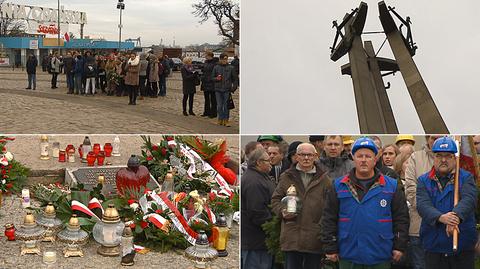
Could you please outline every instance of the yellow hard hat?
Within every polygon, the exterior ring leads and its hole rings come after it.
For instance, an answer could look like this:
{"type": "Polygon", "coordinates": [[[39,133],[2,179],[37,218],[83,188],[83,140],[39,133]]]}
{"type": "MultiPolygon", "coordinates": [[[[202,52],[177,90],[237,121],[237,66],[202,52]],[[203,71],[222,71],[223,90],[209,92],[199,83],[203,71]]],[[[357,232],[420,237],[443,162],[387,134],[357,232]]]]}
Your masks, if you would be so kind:
{"type": "Polygon", "coordinates": [[[395,142],[395,144],[398,144],[398,142],[406,140],[410,141],[414,144],[413,145],[415,144],[415,140],[413,136],[414,135],[397,135],[395,142]]]}
{"type": "Polygon", "coordinates": [[[353,136],[349,136],[345,135],[341,137],[343,138],[343,144],[346,145],[353,144],[354,142],[353,138],[351,137],[353,136]]]}

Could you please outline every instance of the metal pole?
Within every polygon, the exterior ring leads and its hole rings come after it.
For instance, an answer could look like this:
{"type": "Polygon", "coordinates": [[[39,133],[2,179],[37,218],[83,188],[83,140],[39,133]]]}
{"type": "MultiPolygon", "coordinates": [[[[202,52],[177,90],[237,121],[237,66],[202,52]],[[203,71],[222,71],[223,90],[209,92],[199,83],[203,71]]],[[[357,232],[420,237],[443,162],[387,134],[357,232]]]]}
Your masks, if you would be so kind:
{"type": "Polygon", "coordinates": [[[121,40],[122,24],[122,8],[120,8],[120,17],[119,32],[119,37],[118,50],[120,53],[121,47],[121,40]]]}
{"type": "Polygon", "coordinates": [[[60,0],[57,1],[58,5],[58,10],[57,27],[58,32],[57,41],[58,53],[60,56],[60,0]]]}

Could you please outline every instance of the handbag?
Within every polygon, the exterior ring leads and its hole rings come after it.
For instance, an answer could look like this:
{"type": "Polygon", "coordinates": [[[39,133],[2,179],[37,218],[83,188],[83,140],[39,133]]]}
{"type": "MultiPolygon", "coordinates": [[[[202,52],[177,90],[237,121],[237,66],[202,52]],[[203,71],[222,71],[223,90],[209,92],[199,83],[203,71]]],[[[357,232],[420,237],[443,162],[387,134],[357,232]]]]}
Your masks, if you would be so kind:
{"type": "Polygon", "coordinates": [[[230,110],[235,108],[235,105],[233,100],[232,95],[230,92],[229,95],[227,103],[227,108],[230,110]]]}

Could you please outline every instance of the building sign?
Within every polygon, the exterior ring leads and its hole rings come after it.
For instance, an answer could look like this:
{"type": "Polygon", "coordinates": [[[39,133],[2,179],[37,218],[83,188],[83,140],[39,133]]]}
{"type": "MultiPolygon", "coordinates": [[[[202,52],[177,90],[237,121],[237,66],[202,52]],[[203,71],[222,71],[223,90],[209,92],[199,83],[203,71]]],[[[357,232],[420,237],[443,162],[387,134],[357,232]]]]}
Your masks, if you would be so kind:
{"type": "Polygon", "coordinates": [[[38,49],[38,40],[30,40],[29,45],[29,49],[35,50],[38,49]]]}
{"type": "Polygon", "coordinates": [[[0,66],[7,66],[11,65],[9,63],[9,58],[0,58],[0,66]]]}
{"type": "Polygon", "coordinates": [[[46,47],[56,47],[61,46],[59,47],[64,47],[64,41],[63,39],[51,38],[43,38],[43,46],[46,47]]]}
{"type": "Polygon", "coordinates": [[[41,33],[45,34],[56,35],[59,33],[57,26],[54,24],[47,25],[43,25],[39,24],[37,30],[36,28],[37,33],[41,33]]]}
{"type": "MultiPolygon", "coordinates": [[[[58,14],[58,10],[50,8],[21,5],[9,3],[1,3],[1,17],[8,19],[15,19],[31,21],[46,22],[57,22],[58,14]]],[[[87,22],[86,13],[77,11],[65,10],[62,7],[60,10],[60,22],[70,24],[86,24],[87,22]]]]}

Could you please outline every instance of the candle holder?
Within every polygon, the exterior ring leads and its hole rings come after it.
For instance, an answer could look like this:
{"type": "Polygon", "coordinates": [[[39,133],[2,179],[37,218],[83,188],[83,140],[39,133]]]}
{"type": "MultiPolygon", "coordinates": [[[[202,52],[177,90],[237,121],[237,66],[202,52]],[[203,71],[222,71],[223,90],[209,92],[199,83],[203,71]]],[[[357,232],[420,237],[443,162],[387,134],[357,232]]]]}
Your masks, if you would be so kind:
{"type": "Polygon", "coordinates": [[[214,249],[209,246],[208,238],[204,231],[200,229],[195,245],[188,247],[185,251],[185,256],[190,260],[194,261],[195,268],[209,268],[210,262],[217,258],[218,252],[214,249]]]}
{"type": "Polygon", "coordinates": [[[100,150],[100,145],[99,143],[95,143],[93,147],[93,153],[94,151],[95,155],[98,155],[101,149],[100,150]]]}
{"type": "Polygon", "coordinates": [[[50,159],[49,152],[49,145],[48,138],[46,135],[42,135],[41,137],[40,150],[40,159],[43,160],[48,160],[50,159]]]}
{"type": "Polygon", "coordinates": [[[113,148],[111,144],[112,143],[105,143],[104,148],[106,158],[107,157],[111,157],[111,155],[113,148]]]}
{"type": "Polygon", "coordinates": [[[134,258],[136,253],[135,252],[133,244],[133,234],[131,229],[129,225],[125,223],[125,225],[122,236],[122,243],[121,241],[122,249],[122,254],[121,265],[126,266],[133,266],[134,264],[134,258]]]}
{"type": "Polygon", "coordinates": [[[59,152],[59,156],[58,161],[61,162],[66,162],[66,154],[65,150],[60,150],[59,152]]]}
{"type": "Polygon", "coordinates": [[[287,193],[286,195],[283,199],[282,197],[281,203],[288,214],[289,213],[293,214],[297,214],[300,212],[301,206],[302,205],[300,200],[297,194],[295,186],[293,184],[287,189],[287,193]]]}
{"type": "Polygon", "coordinates": [[[103,151],[99,151],[99,153],[97,155],[97,162],[98,166],[103,166],[104,164],[105,156],[105,152],[103,151]]]}
{"type": "Polygon", "coordinates": [[[120,151],[120,140],[118,136],[116,136],[114,140],[113,147],[112,156],[117,156],[115,157],[121,156],[120,151]]]}
{"type": "Polygon", "coordinates": [[[220,257],[224,257],[228,256],[228,253],[226,249],[229,236],[230,229],[227,226],[226,218],[224,214],[225,213],[220,213],[216,223],[212,230],[214,239],[213,240],[213,246],[218,252],[218,256],[220,257]]]}
{"type": "Polygon", "coordinates": [[[41,251],[39,246],[37,245],[37,241],[44,236],[45,232],[46,232],[44,228],[36,224],[34,216],[29,211],[24,218],[24,223],[16,231],[15,235],[17,239],[24,241],[21,247],[21,255],[30,254],[35,254],[40,255],[41,251]]]}
{"type": "Polygon", "coordinates": [[[87,165],[90,166],[94,166],[96,158],[96,156],[94,152],[93,151],[89,151],[91,152],[88,152],[87,159],[87,165]]]}
{"type": "Polygon", "coordinates": [[[52,156],[53,158],[57,158],[59,157],[59,153],[60,143],[58,142],[53,142],[52,145],[52,156]]]}
{"type": "Polygon", "coordinates": [[[67,227],[63,230],[59,232],[57,236],[59,241],[67,244],[63,251],[64,257],[83,257],[84,255],[83,250],[79,247],[86,244],[88,240],[89,236],[87,232],[83,231],[80,226],[77,216],[73,214],[69,221],[67,227]]]}
{"type": "Polygon", "coordinates": [[[15,228],[13,224],[14,223],[9,223],[5,224],[5,231],[4,233],[8,240],[9,241],[15,241],[15,228]]]}
{"type": "Polygon", "coordinates": [[[68,162],[73,163],[75,162],[75,150],[74,148],[70,148],[67,152],[67,156],[68,162]]]}
{"type": "Polygon", "coordinates": [[[94,226],[92,231],[94,239],[101,245],[96,252],[103,256],[120,256],[120,250],[119,246],[121,242],[122,233],[124,228],[124,223],[121,221],[117,211],[113,204],[109,204],[108,208],[106,209],[101,222],[97,222],[94,226]]]}
{"type": "Polygon", "coordinates": [[[55,239],[58,232],[62,229],[63,225],[61,220],[57,218],[56,217],[56,212],[54,207],[52,203],[49,203],[41,214],[38,215],[35,222],[47,230],[46,231],[45,235],[42,239],[43,242],[55,242],[55,239]]]}
{"type": "Polygon", "coordinates": [[[82,158],[82,162],[85,163],[87,162],[87,155],[91,150],[92,152],[92,148],[90,140],[88,136],[85,136],[82,146],[82,151],[83,153],[82,158]]]}
{"type": "Polygon", "coordinates": [[[57,253],[55,249],[51,248],[44,250],[43,255],[43,260],[42,258],[43,263],[47,265],[52,265],[56,263],[57,259],[57,253]]]}

